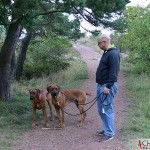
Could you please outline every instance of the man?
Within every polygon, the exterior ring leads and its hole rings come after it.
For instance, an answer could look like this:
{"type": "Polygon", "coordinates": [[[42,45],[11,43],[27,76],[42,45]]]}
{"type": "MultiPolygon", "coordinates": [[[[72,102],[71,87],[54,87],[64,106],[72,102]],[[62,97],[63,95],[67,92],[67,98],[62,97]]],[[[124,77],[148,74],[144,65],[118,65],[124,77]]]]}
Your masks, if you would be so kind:
{"type": "Polygon", "coordinates": [[[118,49],[111,45],[111,39],[108,35],[102,34],[98,37],[98,45],[100,48],[100,49],[104,51],[98,67],[96,73],[97,93],[97,106],[100,117],[102,121],[102,125],[103,129],[102,131],[97,133],[99,135],[101,135],[101,140],[100,138],[99,142],[104,142],[113,139],[113,137],[115,133],[114,128],[114,112],[113,108],[114,104],[114,97],[116,93],[118,88],[117,79],[118,74],[120,66],[120,55],[118,49]]]}

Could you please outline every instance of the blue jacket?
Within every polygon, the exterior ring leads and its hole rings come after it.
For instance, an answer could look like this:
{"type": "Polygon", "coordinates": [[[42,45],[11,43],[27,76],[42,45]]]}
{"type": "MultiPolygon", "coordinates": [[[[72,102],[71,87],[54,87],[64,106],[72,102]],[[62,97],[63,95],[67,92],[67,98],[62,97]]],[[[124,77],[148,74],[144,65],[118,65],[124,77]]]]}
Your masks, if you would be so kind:
{"type": "Polygon", "coordinates": [[[119,50],[116,48],[110,48],[105,52],[104,52],[101,59],[98,67],[96,73],[96,83],[101,84],[106,84],[106,87],[110,89],[113,86],[114,82],[117,82],[117,78],[120,68],[120,57],[119,50]]]}

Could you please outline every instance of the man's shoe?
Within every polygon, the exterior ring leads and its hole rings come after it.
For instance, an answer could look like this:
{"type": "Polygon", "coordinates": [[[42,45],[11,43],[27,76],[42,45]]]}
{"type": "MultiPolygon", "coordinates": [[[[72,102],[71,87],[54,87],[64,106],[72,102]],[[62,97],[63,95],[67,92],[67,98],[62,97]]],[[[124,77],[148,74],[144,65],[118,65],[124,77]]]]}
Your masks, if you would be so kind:
{"type": "Polygon", "coordinates": [[[103,135],[101,139],[97,141],[100,142],[106,142],[114,138],[112,137],[114,136],[109,136],[103,135]]]}
{"type": "Polygon", "coordinates": [[[95,133],[100,136],[104,135],[104,131],[100,131],[100,132],[95,133]]]}

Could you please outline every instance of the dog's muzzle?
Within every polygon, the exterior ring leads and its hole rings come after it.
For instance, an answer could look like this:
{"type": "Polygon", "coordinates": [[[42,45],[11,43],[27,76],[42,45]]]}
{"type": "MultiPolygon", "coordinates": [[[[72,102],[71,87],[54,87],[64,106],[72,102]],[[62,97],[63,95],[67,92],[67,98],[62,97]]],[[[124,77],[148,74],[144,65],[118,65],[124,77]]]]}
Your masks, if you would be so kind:
{"type": "Polygon", "coordinates": [[[59,94],[55,92],[51,92],[52,97],[53,96],[57,96],[59,94]]]}
{"type": "Polygon", "coordinates": [[[32,97],[30,97],[30,100],[34,100],[34,98],[32,97]]]}

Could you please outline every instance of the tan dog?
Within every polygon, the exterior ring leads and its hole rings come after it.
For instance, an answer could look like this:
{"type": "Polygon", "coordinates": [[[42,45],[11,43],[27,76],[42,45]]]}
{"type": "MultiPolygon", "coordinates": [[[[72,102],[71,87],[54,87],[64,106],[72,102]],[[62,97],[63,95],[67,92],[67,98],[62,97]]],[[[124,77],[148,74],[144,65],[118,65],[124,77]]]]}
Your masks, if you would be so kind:
{"type": "Polygon", "coordinates": [[[50,85],[47,85],[47,89],[48,93],[50,93],[52,97],[52,104],[54,105],[58,118],[59,123],[59,127],[64,128],[65,126],[65,106],[70,102],[74,102],[79,110],[81,115],[79,116],[81,116],[80,123],[78,125],[80,128],[83,124],[84,120],[86,116],[86,113],[84,111],[84,105],[87,99],[87,95],[91,95],[87,93],[78,89],[72,89],[60,91],[60,87],[56,84],[54,83],[50,85]],[[62,119],[60,116],[60,108],[62,111],[62,119]]]}
{"type": "Polygon", "coordinates": [[[33,117],[32,127],[35,128],[36,126],[36,109],[42,109],[44,119],[46,127],[48,128],[50,127],[46,111],[45,100],[46,100],[49,106],[51,114],[51,116],[53,121],[53,116],[52,105],[52,101],[48,95],[47,97],[47,91],[45,90],[34,89],[30,89],[29,91],[30,95],[30,100],[32,100],[33,117]]]}

